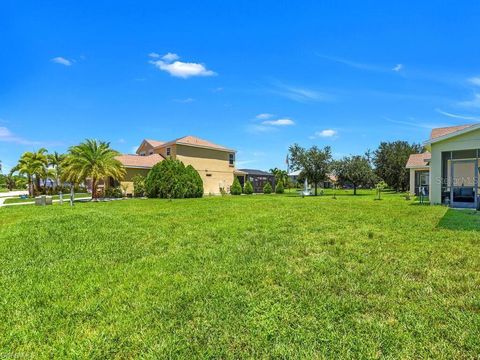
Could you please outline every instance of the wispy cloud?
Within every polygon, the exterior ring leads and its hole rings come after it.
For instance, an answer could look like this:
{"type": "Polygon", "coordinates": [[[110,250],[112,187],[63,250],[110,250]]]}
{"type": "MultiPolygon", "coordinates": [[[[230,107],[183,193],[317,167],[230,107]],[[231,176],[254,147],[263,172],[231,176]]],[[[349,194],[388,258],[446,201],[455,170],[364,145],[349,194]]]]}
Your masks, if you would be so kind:
{"type": "Polygon", "coordinates": [[[259,124],[251,124],[247,126],[246,131],[249,133],[255,134],[264,133],[268,133],[273,132],[278,130],[277,128],[270,126],[263,125],[259,124]]]}
{"type": "Polygon", "coordinates": [[[17,136],[11,132],[8,128],[4,127],[0,127],[0,142],[15,143],[15,144],[26,145],[42,145],[42,143],[41,142],[28,140],[21,137],[17,136]]]}
{"type": "Polygon", "coordinates": [[[469,78],[468,81],[472,84],[478,86],[480,86],[480,77],[471,77],[473,78],[469,78]]]}
{"type": "Polygon", "coordinates": [[[275,116],[273,115],[275,114],[265,113],[261,113],[256,116],[256,119],[263,120],[269,119],[275,116]]]}
{"type": "Polygon", "coordinates": [[[437,108],[435,111],[445,116],[453,118],[469,120],[474,121],[480,121],[480,117],[476,117],[474,116],[457,114],[446,112],[442,110],[437,108]]]}
{"type": "Polygon", "coordinates": [[[400,72],[404,68],[403,64],[398,64],[391,69],[395,72],[400,72]]]}
{"type": "Polygon", "coordinates": [[[155,52],[152,52],[148,54],[149,57],[154,58],[160,58],[160,54],[159,54],[155,52]]]}
{"type": "Polygon", "coordinates": [[[318,131],[313,134],[315,135],[310,136],[310,139],[323,138],[336,138],[338,137],[338,133],[336,130],[330,129],[323,129],[325,130],[318,131]]]}
{"type": "Polygon", "coordinates": [[[293,120],[286,118],[282,118],[284,119],[268,120],[262,122],[263,125],[278,126],[290,126],[295,125],[295,122],[293,120]]]}
{"type": "Polygon", "coordinates": [[[430,129],[446,126],[448,125],[444,123],[433,123],[415,122],[409,121],[395,120],[387,117],[383,118],[388,122],[395,124],[402,125],[415,128],[425,129],[432,130],[430,129]]]}
{"type": "Polygon", "coordinates": [[[72,65],[72,61],[63,57],[56,57],[51,59],[52,62],[66,66],[70,66],[72,65]]]}
{"type": "Polygon", "coordinates": [[[359,62],[339,57],[329,56],[321,54],[317,54],[320,58],[341,64],[345,65],[349,67],[367,71],[380,72],[389,72],[393,71],[395,72],[399,72],[404,69],[404,64],[397,64],[392,67],[378,65],[359,62]]]}
{"type": "Polygon", "coordinates": [[[474,108],[480,108],[480,94],[474,94],[474,95],[473,99],[467,101],[463,101],[459,103],[460,106],[474,108]]]}
{"type": "Polygon", "coordinates": [[[293,86],[277,83],[276,85],[277,89],[270,90],[270,92],[287,98],[295,101],[303,103],[312,102],[331,101],[333,97],[331,95],[306,88],[293,86]]]}
{"type": "Polygon", "coordinates": [[[174,99],[175,102],[186,104],[187,103],[191,103],[197,101],[193,98],[192,98],[188,97],[190,98],[178,99],[174,99]]]}
{"type": "Polygon", "coordinates": [[[191,77],[204,77],[217,75],[214,71],[208,70],[204,64],[191,62],[183,62],[178,60],[179,56],[173,53],[166,53],[161,59],[148,61],[157,68],[170,74],[171,76],[183,78],[185,79],[191,77]]]}

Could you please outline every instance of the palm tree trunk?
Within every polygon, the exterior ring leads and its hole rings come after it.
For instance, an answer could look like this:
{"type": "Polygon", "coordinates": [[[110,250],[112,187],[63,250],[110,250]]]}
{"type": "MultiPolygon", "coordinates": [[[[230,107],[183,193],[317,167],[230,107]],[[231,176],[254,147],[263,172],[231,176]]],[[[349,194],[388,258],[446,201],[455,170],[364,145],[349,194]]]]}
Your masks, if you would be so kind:
{"type": "Polygon", "coordinates": [[[354,194],[355,196],[357,193],[357,188],[355,184],[353,184],[354,194]]]}
{"type": "Polygon", "coordinates": [[[317,193],[318,185],[319,184],[315,183],[315,196],[317,196],[317,193]]]}
{"type": "Polygon", "coordinates": [[[32,178],[31,176],[27,176],[28,182],[28,192],[30,197],[34,196],[33,195],[33,183],[32,178]]]}
{"type": "Polygon", "coordinates": [[[92,200],[96,200],[96,178],[92,178],[92,200]]]}

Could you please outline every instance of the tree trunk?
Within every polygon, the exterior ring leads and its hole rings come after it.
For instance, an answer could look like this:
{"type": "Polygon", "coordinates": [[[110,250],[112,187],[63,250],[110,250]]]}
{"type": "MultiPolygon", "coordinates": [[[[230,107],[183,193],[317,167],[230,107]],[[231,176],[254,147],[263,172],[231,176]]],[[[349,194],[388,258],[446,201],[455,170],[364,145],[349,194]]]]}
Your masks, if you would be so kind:
{"type": "Polygon", "coordinates": [[[315,196],[317,196],[318,190],[317,192],[318,187],[318,183],[315,183],[314,188],[315,186],[315,196]]]}
{"type": "Polygon", "coordinates": [[[92,200],[96,200],[96,179],[94,178],[92,178],[92,200]]]}
{"type": "Polygon", "coordinates": [[[31,176],[28,176],[27,181],[28,179],[28,192],[30,197],[34,196],[33,195],[33,182],[31,176]]]}
{"type": "Polygon", "coordinates": [[[357,195],[356,189],[357,191],[357,186],[354,184],[353,183],[354,195],[357,195]]]}

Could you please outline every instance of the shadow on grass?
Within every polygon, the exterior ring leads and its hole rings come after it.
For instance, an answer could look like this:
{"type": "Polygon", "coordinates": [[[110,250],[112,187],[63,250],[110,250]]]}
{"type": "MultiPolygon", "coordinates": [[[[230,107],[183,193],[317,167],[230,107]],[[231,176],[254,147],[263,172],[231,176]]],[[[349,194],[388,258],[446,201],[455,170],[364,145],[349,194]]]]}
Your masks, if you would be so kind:
{"type": "Polygon", "coordinates": [[[480,212],[472,210],[459,210],[449,209],[441,219],[437,225],[437,228],[441,229],[456,230],[461,230],[480,231],[480,212]]]}

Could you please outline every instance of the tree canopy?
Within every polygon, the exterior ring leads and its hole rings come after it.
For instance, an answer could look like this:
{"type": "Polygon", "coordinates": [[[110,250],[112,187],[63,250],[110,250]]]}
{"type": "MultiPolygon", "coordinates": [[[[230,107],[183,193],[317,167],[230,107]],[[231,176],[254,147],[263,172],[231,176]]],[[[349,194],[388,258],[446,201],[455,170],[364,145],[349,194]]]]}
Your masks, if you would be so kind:
{"type": "Polygon", "coordinates": [[[373,162],[375,166],[375,172],[377,176],[386,182],[389,186],[397,191],[404,191],[407,189],[409,182],[409,171],[406,167],[406,164],[410,155],[416,153],[422,153],[423,147],[419,144],[411,144],[405,141],[397,141],[393,142],[381,142],[377,150],[373,154],[373,162]]]}
{"type": "Polygon", "coordinates": [[[307,181],[314,184],[316,196],[318,193],[318,185],[320,182],[327,181],[332,159],[331,149],[328,145],[322,149],[316,146],[306,149],[296,144],[289,147],[289,157],[292,170],[301,170],[304,177],[306,177],[307,181]]]}
{"type": "Polygon", "coordinates": [[[356,195],[356,191],[359,186],[373,186],[374,182],[374,173],[368,158],[365,156],[354,155],[356,156],[345,157],[342,159],[335,162],[333,168],[335,174],[337,178],[337,182],[342,185],[349,184],[353,186],[354,191],[354,195],[356,195]]]}

